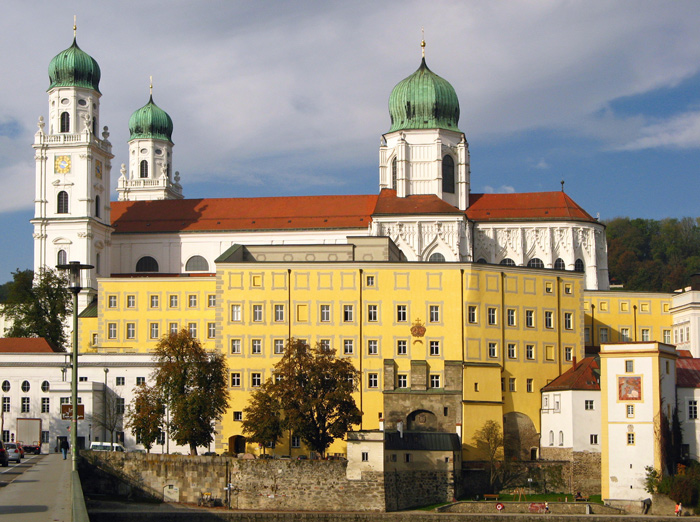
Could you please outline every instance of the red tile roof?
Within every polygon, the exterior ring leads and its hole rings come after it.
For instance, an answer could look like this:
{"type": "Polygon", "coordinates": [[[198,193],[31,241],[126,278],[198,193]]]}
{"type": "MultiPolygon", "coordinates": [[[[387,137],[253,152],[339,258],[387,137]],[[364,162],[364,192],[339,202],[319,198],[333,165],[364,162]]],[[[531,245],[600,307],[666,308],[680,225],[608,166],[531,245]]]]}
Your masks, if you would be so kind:
{"type": "Polygon", "coordinates": [[[681,358],[691,358],[693,357],[691,352],[689,351],[691,350],[677,349],[678,356],[681,358]]]}
{"type": "Polygon", "coordinates": [[[700,359],[696,358],[678,358],[676,362],[677,373],[676,378],[676,383],[677,387],[692,388],[700,388],[700,359]]]}
{"type": "Polygon", "coordinates": [[[451,214],[462,215],[463,213],[457,208],[435,195],[413,195],[402,198],[396,197],[396,191],[391,189],[383,189],[380,194],[376,205],[374,209],[373,215],[404,215],[427,214],[451,214]]]}
{"type": "Polygon", "coordinates": [[[470,194],[470,205],[466,212],[467,217],[474,221],[509,221],[518,220],[522,221],[543,220],[568,220],[598,222],[562,191],[553,192],[519,193],[495,194],[470,194]]]}
{"type": "Polygon", "coordinates": [[[56,351],[46,339],[42,338],[0,338],[0,353],[52,353],[56,351]]]}
{"type": "Polygon", "coordinates": [[[586,357],[557,378],[545,386],[541,391],[568,390],[600,390],[599,377],[599,367],[597,359],[593,357],[586,357]]]}

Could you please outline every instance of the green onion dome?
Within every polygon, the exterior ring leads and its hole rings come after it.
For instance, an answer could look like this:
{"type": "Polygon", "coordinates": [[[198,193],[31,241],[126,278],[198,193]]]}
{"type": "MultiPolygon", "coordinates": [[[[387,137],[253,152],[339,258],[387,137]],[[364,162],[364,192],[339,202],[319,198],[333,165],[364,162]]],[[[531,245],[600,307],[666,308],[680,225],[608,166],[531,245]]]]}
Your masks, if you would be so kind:
{"type": "Polygon", "coordinates": [[[449,82],[432,72],[427,66],[424,57],[417,71],[397,84],[394,88],[389,99],[389,110],[391,118],[391,125],[390,132],[413,129],[433,129],[438,128],[461,132],[458,127],[460,111],[458,99],[455,91],[449,82]]]}
{"type": "Polygon", "coordinates": [[[173,122],[169,115],[155,104],[151,95],[147,104],[134,112],[131,116],[129,121],[130,141],[136,139],[157,139],[166,140],[172,143],[173,122]]]}
{"type": "Polygon", "coordinates": [[[50,84],[49,90],[55,87],[80,87],[93,89],[99,93],[99,83],[101,76],[101,72],[98,63],[90,56],[79,48],[74,37],[73,43],[69,48],[56,55],[51,61],[48,69],[50,84]]]}

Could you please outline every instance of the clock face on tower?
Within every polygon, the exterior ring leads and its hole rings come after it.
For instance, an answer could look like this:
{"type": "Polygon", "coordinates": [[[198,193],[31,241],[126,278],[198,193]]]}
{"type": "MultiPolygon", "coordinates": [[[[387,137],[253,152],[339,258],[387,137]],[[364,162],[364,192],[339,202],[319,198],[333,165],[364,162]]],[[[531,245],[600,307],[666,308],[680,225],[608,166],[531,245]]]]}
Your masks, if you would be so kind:
{"type": "Polygon", "coordinates": [[[70,156],[66,155],[59,155],[61,156],[56,156],[55,161],[55,173],[69,173],[71,169],[71,160],[70,156]]]}
{"type": "Polygon", "coordinates": [[[97,178],[101,179],[102,177],[102,163],[100,160],[96,160],[95,165],[95,174],[97,178]]]}

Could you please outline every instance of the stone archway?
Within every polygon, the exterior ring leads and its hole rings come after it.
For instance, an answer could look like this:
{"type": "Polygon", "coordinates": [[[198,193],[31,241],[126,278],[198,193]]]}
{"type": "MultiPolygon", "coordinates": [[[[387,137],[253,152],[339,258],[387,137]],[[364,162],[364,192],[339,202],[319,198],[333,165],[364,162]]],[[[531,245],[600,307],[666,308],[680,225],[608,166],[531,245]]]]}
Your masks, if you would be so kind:
{"type": "Polygon", "coordinates": [[[504,448],[507,458],[514,458],[518,460],[532,460],[532,455],[531,449],[539,446],[539,435],[532,420],[525,414],[518,412],[510,412],[505,414],[503,419],[504,435],[504,448]]]}
{"type": "Polygon", "coordinates": [[[229,448],[229,452],[233,454],[246,453],[246,438],[241,435],[237,435],[229,437],[229,443],[228,441],[229,448]]]}
{"type": "Polygon", "coordinates": [[[438,424],[436,415],[430,411],[426,410],[415,410],[407,416],[407,430],[412,431],[437,431],[438,427],[438,424]]]}

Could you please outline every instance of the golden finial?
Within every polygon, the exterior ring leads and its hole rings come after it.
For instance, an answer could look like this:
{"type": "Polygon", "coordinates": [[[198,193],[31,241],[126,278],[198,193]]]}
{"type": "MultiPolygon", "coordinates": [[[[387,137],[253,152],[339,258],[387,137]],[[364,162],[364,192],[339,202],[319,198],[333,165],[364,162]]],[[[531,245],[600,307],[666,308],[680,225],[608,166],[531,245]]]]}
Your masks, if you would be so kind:
{"type": "Polygon", "coordinates": [[[424,29],[423,27],[421,28],[422,34],[421,46],[422,50],[422,57],[425,58],[425,48],[426,44],[424,38],[424,29]]]}
{"type": "Polygon", "coordinates": [[[149,76],[149,93],[152,97],[153,85],[152,76],[149,76]]]}
{"type": "Polygon", "coordinates": [[[76,37],[77,27],[77,17],[78,16],[74,15],[74,22],[73,26],[74,38],[76,37]]]}

